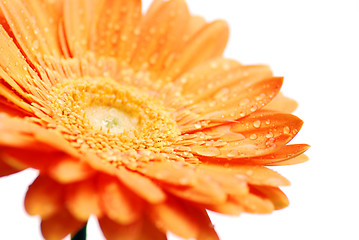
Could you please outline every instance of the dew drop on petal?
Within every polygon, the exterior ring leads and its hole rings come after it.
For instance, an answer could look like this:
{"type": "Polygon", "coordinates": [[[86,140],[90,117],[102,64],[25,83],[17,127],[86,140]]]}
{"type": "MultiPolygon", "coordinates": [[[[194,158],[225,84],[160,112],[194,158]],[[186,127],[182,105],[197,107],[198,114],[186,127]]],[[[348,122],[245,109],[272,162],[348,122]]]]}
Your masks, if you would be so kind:
{"type": "Polygon", "coordinates": [[[251,107],[250,111],[254,112],[259,108],[255,105],[251,107]]]}
{"type": "Polygon", "coordinates": [[[272,132],[268,132],[266,135],[267,138],[272,138],[273,137],[273,133],[272,132]]]}
{"type": "Polygon", "coordinates": [[[261,121],[259,120],[257,120],[253,122],[253,126],[256,128],[259,128],[261,125],[261,121]]]}
{"type": "Polygon", "coordinates": [[[290,128],[287,126],[283,128],[283,133],[285,134],[289,134],[290,132],[290,128]]]}
{"type": "Polygon", "coordinates": [[[231,157],[230,158],[238,156],[238,154],[239,154],[237,150],[234,150],[230,151],[227,155],[227,157],[231,157]]]}
{"type": "Polygon", "coordinates": [[[253,140],[257,139],[257,135],[255,134],[251,134],[249,138],[253,140]]]}
{"type": "Polygon", "coordinates": [[[196,152],[198,154],[206,156],[217,156],[221,154],[219,153],[221,153],[219,149],[215,147],[206,147],[200,146],[198,147],[194,147],[192,150],[196,152]]]}

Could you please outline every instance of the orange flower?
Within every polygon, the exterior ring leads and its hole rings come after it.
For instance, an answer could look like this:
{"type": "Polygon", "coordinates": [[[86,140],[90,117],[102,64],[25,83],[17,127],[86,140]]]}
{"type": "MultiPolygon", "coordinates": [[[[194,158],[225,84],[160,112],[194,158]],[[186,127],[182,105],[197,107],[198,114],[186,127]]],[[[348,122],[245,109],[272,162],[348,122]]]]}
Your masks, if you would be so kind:
{"type": "Polygon", "coordinates": [[[228,37],[228,27],[224,21],[205,22],[201,17],[191,16],[183,0],[156,0],[145,15],[141,15],[141,2],[137,0],[57,0],[2,0],[0,4],[2,12],[0,31],[0,137],[1,156],[0,163],[0,177],[29,168],[39,169],[39,176],[29,188],[25,200],[25,208],[30,215],[40,215],[43,236],[47,239],[60,239],[81,229],[91,214],[97,216],[104,235],[109,239],[122,239],[153,240],[166,239],[166,232],[170,231],[185,238],[206,239],[218,239],[205,209],[236,215],[243,212],[268,213],[288,205],[288,200],[278,186],[290,184],[286,179],[264,166],[292,164],[307,160],[302,154],[309,146],[304,144],[286,145],[300,129],[303,121],[288,113],[295,109],[296,103],[279,93],[283,78],[273,77],[269,67],[260,65],[245,66],[221,56],[228,37]]]}

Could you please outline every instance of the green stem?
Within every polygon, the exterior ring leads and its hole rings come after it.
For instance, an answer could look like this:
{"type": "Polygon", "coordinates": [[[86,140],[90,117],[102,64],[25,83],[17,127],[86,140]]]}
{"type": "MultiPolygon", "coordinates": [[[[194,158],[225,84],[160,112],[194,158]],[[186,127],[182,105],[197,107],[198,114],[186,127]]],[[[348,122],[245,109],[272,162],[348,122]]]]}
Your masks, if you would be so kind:
{"type": "Polygon", "coordinates": [[[70,238],[73,240],[86,240],[86,236],[87,224],[85,224],[83,228],[81,230],[80,229],[78,233],[72,237],[70,238]]]}

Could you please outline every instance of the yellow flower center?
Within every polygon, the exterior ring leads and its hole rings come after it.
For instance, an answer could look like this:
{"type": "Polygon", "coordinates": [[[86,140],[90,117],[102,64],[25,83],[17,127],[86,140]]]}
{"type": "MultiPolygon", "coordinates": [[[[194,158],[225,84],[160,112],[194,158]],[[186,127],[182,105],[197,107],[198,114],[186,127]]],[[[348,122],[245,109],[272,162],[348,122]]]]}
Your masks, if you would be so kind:
{"type": "Polygon", "coordinates": [[[116,108],[108,106],[104,106],[98,105],[100,106],[90,106],[85,109],[85,115],[89,122],[92,127],[96,130],[102,131],[107,133],[116,134],[120,134],[127,130],[127,134],[132,137],[134,132],[138,127],[139,120],[136,116],[132,116],[131,114],[116,108]]]}
{"type": "Polygon", "coordinates": [[[156,101],[144,92],[134,87],[122,85],[109,78],[95,78],[85,77],[77,80],[68,80],[54,87],[50,96],[53,112],[53,117],[56,121],[56,129],[60,131],[70,143],[81,151],[93,151],[98,154],[105,155],[106,159],[112,158],[116,163],[122,165],[121,161],[127,161],[129,160],[112,157],[130,153],[135,155],[141,152],[159,153],[175,142],[180,133],[176,123],[168,110],[158,101],[156,101]]]}

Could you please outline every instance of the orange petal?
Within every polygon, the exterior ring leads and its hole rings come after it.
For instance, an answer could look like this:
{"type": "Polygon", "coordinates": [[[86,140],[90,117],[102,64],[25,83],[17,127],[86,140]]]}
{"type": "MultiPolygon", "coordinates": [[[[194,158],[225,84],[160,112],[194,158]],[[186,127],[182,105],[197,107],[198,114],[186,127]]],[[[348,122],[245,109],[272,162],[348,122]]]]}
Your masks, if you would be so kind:
{"type": "Polygon", "coordinates": [[[110,175],[117,177],[120,181],[123,184],[129,189],[137,195],[147,201],[151,203],[158,203],[164,201],[166,197],[166,195],[159,186],[152,181],[146,177],[144,177],[138,173],[132,171],[122,167],[116,168],[110,165],[106,164],[96,155],[89,152],[86,152],[84,157],[91,167],[99,171],[104,172],[110,175]]]}
{"type": "MultiPolygon", "coordinates": [[[[188,103],[193,103],[198,101],[194,101],[199,98],[205,90],[213,88],[213,85],[219,82],[227,82],[222,80],[225,79],[227,73],[232,72],[241,67],[241,65],[236,61],[219,57],[208,61],[207,61],[195,67],[189,71],[185,73],[174,82],[172,86],[160,89],[161,93],[166,96],[166,101],[164,101],[165,105],[171,103],[178,99],[178,96],[183,96],[188,103]]],[[[184,121],[180,118],[183,113],[182,111],[179,111],[176,121],[182,125],[180,120],[184,121]]],[[[182,107],[174,106],[180,109],[182,107]]]]}
{"type": "Polygon", "coordinates": [[[206,22],[206,21],[203,17],[199,16],[190,16],[185,32],[183,36],[183,40],[184,40],[183,44],[185,44],[188,40],[192,38],[194,34],[198,32],[201,28],[205,26],[206,22]]]}
{"type": "Polygon", "coordinates": [[[28,115],[26,113],[23,109],[20,108],[16,105],[12,104],[6,99],[0,99],[0,112],[4,113],[9,116],[12,117],[20,117],[22,118],[28,115]]]}
{"type": "Polygon", "coordinates": [[[181,86],[181,93],[185,98],[193,101],[193,103],[199,103],[199,102],[214,98],[217,100],[221,100],[225,98],[227,92],[230,96],[233,90],[240,90],[244,88],[247,88],[255,83],[272,77],[272,73],[269,67],[264,65],[254,65],[244,66],[233,60],[220,58],[219,58],[206,62],[194,68],[180,77],[180,78],[175,82],[181,86]]]}
{"type": "Polygon", "coordinates": [[[27,149],[33,149],[35,148],[37,150],[46,149],[46,146],[42,145],[38,146],[36,146],[36,141],[31,137],[24,135],[19,135],[7,133],[6,132],[2,134],[0,141],[0,145],[5,146],[18,148],[27,149]]]}
{"type": "Polygon", "coordinates": [[[83,180],[88,178],[96,172],[85,163],[71,158],[64,158],[63,160],[59,161],[56,162],[50,165],[47,172],[52,178],[57,180],[59,182],[64,184],[83,180]]]}
{"type": "Polygon", "coordinates": [[[165,200],[166,196],[164,192],[157,185],[147,178],[142,176],[138,173],[132,172],[123,168],[119,168],[117,172],[116,171],[116,175],[123,184],[139,196],[151,203],[157,203],[162,202],[165,200]]]}
{"type": "MultiPolygon", "coordinates": [[[[264,165],[290,165],[288,160],[298,157],[298,160],[300,155],[302,155],[310,146],[306,144],[295,144],[291,145],[287,145],[282,147],[281,149],[270,155],[265,156],[257,158],[253,158],[249,160],[252,161],[257,164],[264,163],[266,164],[264,165]]],[[[306,161],[304,158],[300,158],[302,159],[301,161],[294,161],[290,164],[296,164],[296,162],[299,163],[306,161]]]]}
{"type": "Polygon", "coordinates": [[[246,194],[248,195],[243,195],[233,196],[234,201],[243,206],[244,211],[251,213],[255,213],[262,214],[269,213],[273,212],[274,208],[274,207],[273,203],[269,200],[265,198],[260,197],[254,194],[246,194]]]}
{"type": "Polygon", "coordinates": [[[197,208],[187,205],[188,208],[189,206],[189,210],[192,214],[196,220],[200,227],[198,235],[196,239],[199,240],[219,240],[219,238],[217,234],[214,229],[214,227],[205,209],[197,208]]]}
{"type": "Polygon", "coordinates": [[[286,113],[291,113],[296,109],[298,105],[296,101],[285,96],[281,93],[279,93],[271,102],[264,107],[264,109],[272,110],[281,112],[286,113]]]}
{"type": "Polygon", "coordinates": [[[138,68],[148,64],[151,71],[160,71],[168,66],[168,59],[171,59],[178,46],[181,42],[189,15],[188,9],[184,0],[173,0],[171,1],[156,1],[149,9],[145,15],[139,27],[140,31],[138,38],[137,46],[130,64],[138,68]]]}
{"type": "Polygon", "coordinates": [[[117,179],[115,179],[108,177],[102,176],[99,180],[98,184],[101,197],[101,204],[104,211],[108,218],[117,223],[126,225],[131,223],[140,218],[142,213],[142,209],[143,204],[139,197],[135,195],[123,186],[121,186],[117,179]]]}
{"type": "Polygon", "coordinates": [[[248,188],[247,183],[244,178],[240,177],[233,173],[231,168],[226,168],[222,166],[208,165],[201,165],[200,168],[206,172],[211,179],[219,184],[226,193],[231,194],[244,194],[248,193],[248,188]]]}
{"type": "Polygon", "coordinates": [[[259,186],[251,186],[251,191],[257,195],[268,199],[273,203],[275,210],[278,210],[286,207],[289,205],[289,201],[285,194],[278,188],[277,187],[259,186]]]}
{"type": "MultiPolygon", "coordinates": [[[[235,120],[242,118],[257,111],[271,101],[279,91],[283,82],[283,78],[270,78],[245,87],[238,88],[233,86],[232,88],[224,88],[222,92],[217,93],[217,96],[205,100],[198,104],[195,104],[189,108],[199,115],[198,120],[203,121],[207,120],[217,125],[222,121],[235,120]]],[[[186,132],[196,130],[198,130],[197,123],[191,125],[182,127],[182,132],[186,132]]],[[[199,128],[206,127],[208,126],[202,126],[199,128]]]]}
{"type": "Polygon", "coordinates": [[[34,168],[46,172],[52,164],[56,164],[60,161],[69,157],[64,154],[56,152],[50,152],[38,150],[33,150],[35,151],[25,149],[11,148],[4,148],[2,155],[6,157],[7,163],[20,169],[23,168],[34,168]]]}
{"type": "Polygon", "coordinates": [[[275,186],[273,187],[281,186],[285,186],[290,185],[289,181],[276,172],[272,170],[265,167],[259,166],[242,166],[238,165],[236,166],[232,166],[231,168],[233,172],[234,173],[239,177],[244,177],[247,182],[254,185],[258,185],[275,186]]]}
{"type": "MultiPolygon", "coordinates": [[[[35,150],[43,150],[47,152],[54,151],[61,151],[73,156],[78,156],[78,152],[72,147],[68,141],[66,141],[62,135],[56,132],[46,129],[28,121],[26,119],[10,117],[2,114],[0,116],[1,122],[0,129],[3,134],[8,136],[8,139],[14,145],[8,144],[8,146],[21,147],[25,147],[26,143],[30,144],[31,148],[35,150]],[[24,141],[24,143],[20,145],[16,144],[16,141],[11,140],[17,138],[24,141]]],[[[1,140],[7,140],[5,138],[1,140]]]]}
{"type": "MultiPolygon", "coordinates": [[[[22,49],[31,60],[36,61],[36,53],[47,55],[48,54],[59,54],[59,49],[56,41],[54,41],[54,34],[52,37],[51,45],[48,44],[47,37],[52,35],[45,32],[45,28],[54,27],[53,25],[48,25],[50,14],[53,13],[53,8],[48,2],[46,11],[40,11],[32,6],[37,3],[30,4],[31,8],[27,9],[20,0],[13,0],[11,1],[1,1],[0,4],[1,9],[14,34],[22,49]]],[[[57,31],[52,29],[52,34],[57,31]]],[[[55,17],[56,15],[50,16],[55,17]]],[[[40,6],[40,4],[36,4],[40,6]]]]}
{"type": "Polygon", "coordinates": [[[75,1],[71,0],[65,0],[64,3],[63,18],[64,16],[64,26],[65,34],[68,46],[72,56],[79,57],[83,56],[85,52],[89,49],[88,43],[88,39],[90,35],[91,29],[91,23],[93,22],[94,10],[95,5],[93,1],[83,0],[79,0],[75,1]]]}
{"type": "Polygon", "coordinates": [[[5,84],[0,84],[0,94],[17,106],[31,113],[33,112],[32,107],[21,98],[24,98],[31,102],[40,102],[40,100],[47,91],[50,86],[46,86],[46,82],[45,79],[40,79],[35,71],[29,66],[21,52],[8,34],[0,24],[0,48],[2,52],[0,55],[0,77],[4,79],[9,86],[5,86],[5,84]],[[18,64],[13,64],[15,62],[18,64]]]}
{"type": "Polygon", "coordinates": [[[41,37],[48,46],[48,48],[52,55],[56,56],[60,56],[61,51],[60,48],[57,36],[58,30],[58,25],[62,12],[62,4],[63,4],[62,0],[56,1],[33,0],[31,1],[23,1],[26,7],[31,14],[33,18],[35,18],[37,29],[33,31],[37,36],[41,37]]]}
{"type": "MultiPolygon", "coordinates": [[[[23,99],[18,96],[12,91],[10,90],[2,84],[0,84],[0,96],[15,105],[19,108],[25,112],[27,112],[32,113],[33,111],[31,107],[28,103],[24,102],[23,99]]],[[[7,76],[1,68],[0,69],[0,77],[3,77],[1,78],[6,79],[7,77],[5,76],[7,76]]],[[[10,79],[9,76],[8,79],[10,79]]],[[[0,27],[1,29],[1,24],[0,27]]]]}
{"type": "Polygon", "coordinates": [[[39,215],[43,220],[53,215],[61,210],[63,206],[64,202],[63,195],[64,191],[62,186],[50,178],[41,174],[30,186],[27,192],[25,199],[25,208],[27,212],[31,215],[39,215]]]}
{"type": "Polygon", "coordinates": [[[169,192],[178,197],[187,200],[204,204],[216,204],[225,202],[227,195],[220,183],[216,182],[215,179],[211,179],[210,175],[205,172],[197,172],[197,180],[195,185],[191,186],[179,186],[167,184],[161,184],[161,186],[169,192]]]}
{"type": "Polygon", "coordinates": [[[99,219],[99,223],[104,235],[105,236],[107,240],[140,240],[139,236],[141,235],[141,232],[143,228],[143,221],[141,220],[131,223],[132,224],[121,225],[117,223],[106,217],[103,217],[99,219]]]}
{"type": "Polygon", "coordinates": [[[302,163],[308,161],[309,159],[305,154],[301,154],[301,155],[288,159],[281,161],[275,162],[267,165],[270,166],[275,166],[292,165],[302,163]]]}
{"type": "Polygon", "coordinates": [[[69,210],[71,214],[81,221],[87,221],[92,214],[98,217],[102,216],[103,211],[100,205],[100,197],[93,178],[88,180],[77,183],[73,183],[66,186],[66,192],[65,196],[66,200],[65,201],[67,209],[69,210]]]}
{"type": "Polygon", "coordinates": [[[218,164],[222,165],[224,163],[229,164],[229,166],[234,165],[240,164],[245,165],[267,165],[271,166],[278,165],[286,165],[300,163],[306,160],[302,156],[303,151],[304,153],[310,146],[306,144],[294,144],[292,145],[286,145],[281,148],[277,151],[271,154],[261,156],[257,157],[250,157],[242,158],[238,156],[238,158],[235,157],[226,159],[224,158],[211,158],[201,159],[203,161],[214,164],[218,164]],[[292,159],[299,157],[294,161],[288,162],[292,159]]]}
{"type": "Polygon", "coordinates": [[[167,240],[167,238],[166,234],[162,232],[155,226],[154,226],[153,222],[152,222],[145,217],[143,220],[144,221],[143,226],[143,228],[138,239],[136,240],[167,240]]]}
{"type": "Polygon", "coordinates": [[[58,37],[62,54],[66,59],[70,59],[71,57],[71,55],[69,47],[66,36],[66,32],[64,20],[62,17],[59,22],[58,31],[58,37]]]}
{"type": "Polygon", "coordinates": [[[244,212],[243,206],[232,200],[230,196],[229,198],[225,203],[213,205],[204,205],[206,209],[216,212],[228,215],[232,215],[237,216],[244,212]]]}
{"type": "Polygon", "coordinates": [[[141,18],[141,0],[135,0],[134,1],[120,0],[115,1],[109,0],[105,0],[96,6],[94,17],[94,27],[92,30],[90,37],[90,49],[98,54],[98,55],[116,57],[122,61],[128,62],[132,54],[134,47],[134,42],[136,41],[135,30],[141,18]]]}
{"type": "Polygon", "coordinates": [[[194,142],[190,148],[192,149],[192,153],[197,155],[206,161],[210,161],[210,158],[220,158],[227,159],[224,161],[229,161],[228,159],[255,157],[270,154],[277,151],[295,136],[303,124],[302,120],[292,115],[266,111],[259,111],[235,122],[206,129],[193,134],[202,141],[194,142]]]}
{"type": "Polygon", "coordinates": [[[188,211],[185,206],[182,205],[181,202],[174,199],[167,198],[167,201],[162,203],[149,206],[147,210],[149,216],[156,226],[164,232],[170,231],[179,236],[186,238],[196,238],[199,232],[199,226],[192,215],[192,212],[188,211]]]}
{"type": "Polygon", "coordinates": [[[121,225],[113,221],[108,218],[104,217],[104,218],[99,219],[100,226],[107,240],[112,240],[110,239],[117,240],[119,239],[124,240],[167,240],[166,234],[158,230],[158,228],[154,226],[152,222],[145,217],[131,224],[125,225],[121,225]]]}
{"type": "Polygon", "coordinates": [[[162,79],[174,79],[184,72],[185,72],[197,65],[209,59],[217,57],[222,54],[227,42],[228,38],[228,32],[229,32],[227,23],[221,20],[217,20],[204,26],[198,31],[184,44],[184,46],[178,49],[176,56],[172,63],[164,70],[161,76],[162,79]]]}
{"type": "Polygon", "coordinates": [[[2,158],[4,157],[2,156],[1,155],[0,164],[0,177],[1,177],[13,174],[18,172],[22,170],[20,170],[15,168],[5,163],[2,158]]]}
{"type": "Polygon", "coordinates": [[[149,163],[137,170],[149,177],[159,181],[171,184],[180,185],[191,185],[195,184],[196,180],[195,175],[195,168],[185,165],[179,163],[162,161],[163,162],[157,162],[149,163]]]}
{"type": "Polygon", "coordinates": [[[83,222],[81,222],[72,217],[69,212],[67,212],[64,208],[63,210],[57,213],[57,214],[46,219],[43,219],[41,223],[41,228],[42,234],[46,240],[59,240],[64,239],[67,235],[76,233],[86,224],[83,222]]]}

